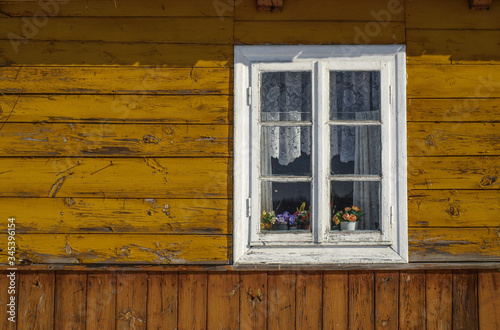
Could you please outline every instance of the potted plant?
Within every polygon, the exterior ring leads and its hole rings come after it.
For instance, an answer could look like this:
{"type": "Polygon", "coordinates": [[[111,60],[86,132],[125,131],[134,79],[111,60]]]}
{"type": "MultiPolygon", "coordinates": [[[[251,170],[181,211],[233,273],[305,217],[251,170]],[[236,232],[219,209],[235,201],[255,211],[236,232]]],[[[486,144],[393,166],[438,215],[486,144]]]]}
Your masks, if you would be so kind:
{"type": "Polygon", "coordinates": [[[362,210],[357,206],[353,205],[352,207],[347,207],[342,211],[336,212],[332,220],[335,225],[340,225],[341,230],[347,230],[351,231],[356,229],[356,225],[357,221],[363,214],[362,210]]]}
{"type": "Polygon", "coordinates": [[[277,218],[274,211],[269,212],[263,211],[261,219],[261,230],[272,230],[273,226],[275,223],[277,219],[277,218]]]}
{"type": "Polygon", "coordinates": [[[288,224],[289,212],[285,212],[277,215],[277,218],[275,223],[274,224],[274,230],[288,230],[288,224]]]}
{"type": "Polygon", "coordinates": [[[310,227],[310,206],[308,210],[305,209],[306,205],[304,201],[301,205],[293,215],[296,216],[296,220],[297,226],[300,229],[309,229],[310,227]]]}

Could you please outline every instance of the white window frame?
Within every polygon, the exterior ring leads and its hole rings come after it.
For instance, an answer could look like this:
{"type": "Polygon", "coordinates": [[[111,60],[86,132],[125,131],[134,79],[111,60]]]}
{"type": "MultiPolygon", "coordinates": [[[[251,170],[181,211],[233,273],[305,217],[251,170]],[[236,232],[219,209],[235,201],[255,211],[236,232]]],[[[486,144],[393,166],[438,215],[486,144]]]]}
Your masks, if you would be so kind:
{"type": "MultiPolygon", "coordinates": [[[[233,265],[246,265],[271,264],[282,265],[319,264],[404,263],[408,262],[406,150],[406,92],[405,47],[400,45],[336,46],[235,46],[234,81],[234,206],[233,265]],[[278,233],[259,231],[261,214],[258,182],[260,158],[260,134],[253,132],[259,132],[260,82],[260,71],[291,71],[311,70],[313,94],[312,127],[313,141],[329,141],[329,125],[333,123],[329,118],[329,70],[381,70],[382,173],[381,226],[380,231],[337,232],[328,230],[331,217],[329,207],[321,207],[329,204],[329,181],[336,179],[327,173],[330,148],[329,143],[313,146],[313,166],[315,175],[312,180],[311,205],[313,217],[321,221],[312,221],[311,232],[278,233]]],[[[335,121],[335,125],[354,124],[350,122],[335,121]]]]}

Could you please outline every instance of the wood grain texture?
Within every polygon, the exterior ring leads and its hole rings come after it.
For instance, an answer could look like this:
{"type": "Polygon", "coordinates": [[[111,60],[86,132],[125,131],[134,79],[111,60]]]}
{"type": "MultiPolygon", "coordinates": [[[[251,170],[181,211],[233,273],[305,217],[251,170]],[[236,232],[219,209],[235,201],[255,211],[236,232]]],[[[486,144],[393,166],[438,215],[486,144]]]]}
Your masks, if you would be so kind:
{"type": "Polygon", "coordinates": [[[267,283],[267,272],[240,272],[240,317],[240,329],[266,329],[267,321],[268,290],[267,283]]]}
{"type": "Polygon", "coordinates": [[[452,278],[452,271],[426,271],[426,312],[427,329],[446,330],[451,330],[452,324],[452,287],[453,283],[452,278]]]}
{"type": "Polygon", "coordinates": [[[374,273],[370,271],[364,271],[362,272],[350,272],[349,275],[349,329],[373,329],[375,324],[375,312],[373,307],[374,305],[375,294],[374,289],[374,273]]]}
{"type": "Polygon", "coordinates": [[[148,329],[177,329],[178,302],[178,273],[148,273],[148,280],[147,313],[147,325],[148,329]]]}
{"type": "Polygon", "coordinates": [[[89,273],[87,276],[87,293],[86,328],[87,330],[98,329],[102,330],[113,329],[115,328],[116,294],[117,290],[116,281],[117,277],[115,273],[89,273]]]}
{"type": "Polygon", "coordinates": [[[54,317],[55,329],[86,329],[86,312],[87,282],[87,274],[83,273],[56,273],[55,282],[55,313],[54,317]]]}
{"type": "Polygon", "coordinates": [[[206,329],[207,323],[207,316],[206,311],[208,307],[207,304],[207,273],[184,273],[179,275],[179,287],[178,318],[178,329],[206,329]]]}
{"type": "Polygon", "coordinates": [[[375,275],[375,329],[399,329],[398,325],[399,293],[399,272],[376,272],[375,275]]]}
{"type": "Polygon", "coordinates": [[[296,292],[296,329],[309,329],[313,330],[322,328],[323,310],[322,306],[323,306],[322,296],[323,292],[323,276],[321,272],[315,273],[297,273],[296,292]]]}
{"type": "Polygon", "coordinates": [[[147,273],[137,273],[133,274],[127,273],[117,274],[116,313],[116,329],[146,329],[147,313],[146,309],[147,303],[147,273]]]}
{"type": "Polygon", "coordinates": [[[0,328],[7,330],[16,330],[16,325],[20,323],[19,316],[19,275],[17,274],[13,277],[6,277],[11,274],[11,270],[6,272],[0,272],[0,312],[3,317],[0,320],[0,328]],[[11,300],[11,296],[15,298],[12,307],[6,304],[12,304],[11,300]],[[14,315],[14,312],[16,317],[12,318],[14,315]],[[10,317],[13,321],[9,320],[10,317]]]}
{"type": "Polygon", "coordinates": [[[207,329],[238,329],[240,326],[239,318],[240,289],[241,286],[238,272],[231,272],[229,273],[209,273],[208,276],[207,294],[208,298],[207,305],[207,329]]]}
{"type": "Polygon", "coordinates": [[[345,272],[323,272],[323,329],[348,329],[349,319],[349,277],[348,272],[344,271],[345,272]]]}
{"type": "Polygon", "coordinates": [[[400,275],[399,304],[399,327],[403,329],[425,329],[426,323],[425,278],[425,272],[421,271],[402,271],[400,275]]]}
{"type": "Polygon", "coordinates": [[[453,292],[452,296],[453,304],[453,329],[478,329],[478,308],[477,271],[453,271],[453,292]]]}
{"type": "Polygon", "coordinates": [[[500,121],[500,103],[498,99],[492,98],[486,98],[482,99],[478,98],[470,99],[455,99],[408,99],[407,106],[407,120],[410,122],[414,121],[441,122],[487,122],[500,121]]]}
{"type": "Polygon", "coordinates": [[[54,328],[54,306],[55,276],[54,272],[39,272],[33,273],[25,273],[19,276],[19,290],[18,295],[19,299],[18,312],[18,329],[38,329],[42,330],[54,328]]]}
{"type": "Polygon", "coordinates": [[[500,273],[497,269],[496,271],[478,271],[478,302],[479,324],[480,329],[496,329],[500,328],[500,313],[497,312],[500,310],[500,273]]]}
{"type": "Polygon", "coordinates": [[[268,310],[267,329],[295,329],[296,312],[296,275],[293,271],[286,273],[268,273],[268,310]]]}

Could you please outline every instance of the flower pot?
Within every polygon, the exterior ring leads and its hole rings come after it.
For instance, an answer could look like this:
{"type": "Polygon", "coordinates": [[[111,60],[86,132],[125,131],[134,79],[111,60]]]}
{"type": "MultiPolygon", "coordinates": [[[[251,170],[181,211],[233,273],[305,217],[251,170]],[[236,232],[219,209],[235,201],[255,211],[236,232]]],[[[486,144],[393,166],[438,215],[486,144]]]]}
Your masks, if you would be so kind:
{"type": "Polygon", "coordinates": [[[356,226],[357,222],[346,222],[344,221],[340,223],[341,230],[346,231],[352,231],[356,229],[356,226]]]}
{"type": "Polygon", "coordinates": [[[288,224],[286,223],[280,223],[276,222],[273,226],[274,230],[288,230],[288,224]]]}
{"type": "Polygon", "coordinates": [[[297,230],[297,228],[298,230],[297,225],[290,225],[289,228],[289,230],[297,230]]]}

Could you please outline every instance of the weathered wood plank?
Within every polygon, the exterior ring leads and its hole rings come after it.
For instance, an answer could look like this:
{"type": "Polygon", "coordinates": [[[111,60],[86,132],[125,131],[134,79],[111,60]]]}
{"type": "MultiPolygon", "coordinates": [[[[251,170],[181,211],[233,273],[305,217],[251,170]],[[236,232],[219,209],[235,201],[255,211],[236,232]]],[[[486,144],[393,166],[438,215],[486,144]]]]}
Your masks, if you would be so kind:
{"type": "Polygon", "coordinates": [[[19,65],[42,66],[84,65],[95,66],[101,65],[110,66],[135,65],[169,67],[231,67],[233,63],[233,47],[228,45],[184,44],[142,43],[83,41],[49,41],[31,40],[16,47],[14,42],[14,48],[11,41],[0,40],[0,66],[15,66],[19,65]]]}
{"type": "Polygon", "coordinates": [[[18,295],[19,299],[18,312],[18,321],[17,325],[18,329],[38,329],[42,330],[54,328],[54,304],[55,274],[52,272],[39,272],[35,273],[24,273],[19,276],[19,290],[18,295]]]}
{"type": "Polygon", "coordinates": [[[348,327],[349,316],[348,309],[349,304],[348,275],[347,271],[342,272],[324,272],[323,277],[323,330],[334,329],[347,329],[348,327]]]}
{"type": "Polygon", "coordinates": [[[426,311],[427,329],[451,330],[452,322],[452,271],[426,271],[426,311]]]}
{"type": "Polygon", "coordinates": [[[498,123],[408,123],[407,127],[408,133],[408,156],[451,156],[496,155],[500,155],[500,129],[498,123]]]}
{"type": "Polygon", "coordinates": [[[56,329],[86,329],[86,308],[87,286],[87,274],[83,273],[56,273],[55,284],[55,306],[54,323],[56,329]]]}
{"type": "Polygon", "coordinates": [[[402,329],[425,329],[426,323],[425,298],[425,271],[405,271],[400,273],[399,306],[399,327],[402,329]]]}
{"type": "Polygon", "coordinates": [[[126,273],[122,274],[117,274],[116,315],[116,329],[146,329],[147,313],[146,315],[147,297],[147,273],[126,273]]]}
{"type": "Polygon", "coordinates": [[[148,329],[177,329],[178,297],[178,273],[149,273],[148,278],[147,315],[147,323],[148,329]]]}
{"type": "Polygon", "coordinates": [[[83,122],[156,123],[215,124],[225,124],[232,123],[232,112],[233,102],[232,97],[224,95],[187,95],[183,96],[169,95],[154,95],[134,94],[132,95],[5,95],[0,98],[0,122],[83,122]]]}
{"type": "Polygon", "coordinates": [[[5,67],[0,70],[0,92],[8,94],[37,93],[43,93],[110,94],[139,94],[143,93],[160,94],[229,94],[230,71],[226,68],[158,68],[118,67],[114,68],[92,67],[50,67],[5,67]]]}
{"type": "Polygon", "coordinates": [[[183,273],[179,275],[179,287],[178,318],[178,329],[206,329],[207,323],[207,273],[183,273]]]}
{"type": "Polygon", "coordinates": [[[398,324],[399,280],[399,272],[375,272],[375,329],[399,329],[398,324]]]}
{"type": "Polygon", "coordinates": [[[282,22],[274,21],[235,21],[235,43],[248,44],[356,44],[392,44],[396,43],[403,44],[405,40],[404,24],[392,22],[388,23],[384,26],[374,22],[332,22],[310,21],[303,22],[297,21],[286,21],[282,22]],[[370,29],[370,24],[374,24],[375,30],[370,29]]]}
{"type": "Polygon", "coordinates": [[[408,99],[407,106],[407,119],[410,123],[412,121],[449,122],[489,122],[500,121],[500,102],[498,99],[490,98],[483,99],[475,98],[473,99],[408,99]]]}
{"type": "Polygon", "coordinates": [[[86,330],[98,329],[100,330],[115,329],[116,293],[117,289],[116,282],[116,273],[98,273],[94,274],[90,273],[87,277],[87,299],[86,322],[86,330]]]}
{"type": "Polygon", "coordinates": [[[6,123],[0,132],[0,138],[3,142],[0,146],[0,154],[18,157],[54,157],[66,156],[89,157],[227,157],[231,155],[233,126],[228,125],[184,125],[174,124],[170,125],[158,124],[79,124],[25,123],[20,124],[6,123]]]}
{"type": "Polygon", "coordinates": [[[407,94],[409,98],[479,98],[500,97],[500,65],[407,65],[407,73],[408,77],[407,90],[407,94]]]}
{"type": "Polygon", "coordinates": [[[266,330],[268,292],[267,287],[267,272],[257,272],[253,273],[245,272],[240,272],[240,279],[241,286],[240,291],[240,329],[259,329],[266,330]]]}
{"type": "Polygon", "coordinates": [[[500,261],[500,228],[494,228],[409,228],[409,237],[410,262],[420,262],[425,261],[429,262],[444,261],[452,262],[453,261],[500,261]]]}
{"type": "Polygon", "coordinates": [[[500,204],[498,202],[500,199],[500,191],[454,190],[420,190],[416,191],[410,191],[408,197],[408,223],[410,227],[494,227],[499,225],[500,204]]]}
{"type": "Polygon", "coordinates": [[[285,273],[268,273],[268,310],[267,329],[295,329],[295,319],[296,315],[295,311],[296,307],[296,276],[295,272],[289,272],[285,273]]]}
{"type": "Polygon", "coordinates": [[[491,156],[475,156],[471,157],[408,157],[408,189],[500,189],[500,183],[499,178],[500,174],[498,166],[500,162],[500,157],[491,156]]]}
{"type": "Polygon", "coordinates": [[[298,273],[296,281],[296,325],[295,329],[322,329],[323,309],[322,293],[323,291],[323,276],[321,272],[315,273],[298,273]]]}
{"type": "Polygon", "coordinates": [[[496,271],[482,271],[478,272],[478,303],[479,323],[480,329],[500,329],[500,313],[497,312],[500,310],[500,272],[496,271]]]}
{"type": "MultiPolygon", "coordinates": [[[[16,238],[18,260],[30,263],[46,263],[50,264],[67,263],[115,263],[142,264],[146,263],[161,264],[189,264],[193,263],[210,264],[226,264],[230,257],[231,236],[201,235],[160,235],[100,234],[70,235],[36,234],[23,234],[16,238]]],[[[6,250],[0,252],[0,256],[6,260],[6,250]]],[[[6,241],[6,235],[2,234],[1,238],[6,241]]]]}
{"type": "Polygon", "coordinates": [[[207,307],[207,329],[239,329],[239,311],[240,287],[239,272],[227,272],[225,273],[209,273],[208,276],[207,294],[208,298],[207,307]]]}
{"type": "Polygon", "coordinates": [[[478,291],[477,286],[477,271],[457,271],[459,270],[453,272],[453,292],[452,296],[453,304],[453,317],[452,315],[453,324],[452,328],[455,329],[465,330],[472,329],[478,329],[478,305],[477,295],[478,291]]]}
{"type": "Polygon", "coordinates": [[[19,316],[19,273],[15,274],[15,276],[11,277],[7,277],[7,275],[10,275],[11,271],[5,272],[0,272],[0,315],[4,316],[0,320],[0,328],[7,330],[16,330],[16,325],[20,323],[19,316]],[[10,298],[12,295],[15,299],[12,303],[10,298]],[[10,306],[8,304],[14,304],[10,306]]]}
{"type": "MultiPolygon", "coordinates": [[[[179,233],[204,234],[232,234],[232,228],[231,216],[232,210],[232,201],[217,199],[117,199],[87,198],[1,198],[2,214],[16,215],[16,233],[20,234],[31,233],[49,233],[53,234],[64,233],[160,233],[164,234],[179,233]]],[[[1,231],[6,233],[6,229],[1,231]]]]}
{"type": "Polygon", "coordinates": [[[97,196],[103,198],[141,197],[152,198],[199,198],[203,199],[218,198],[225,198],[231,195],[231,161],[223,158],[172,158],[120,159],[106,158],[92,159],[62,158],[58,159],[52,158],[25,159],[21,158],[1,158],[0,163],[0,196],[47,197],[82,197],[97,196]]]}
{"type": "Polygon", "coordinates": [[[375,324],[374,301],[374,273],[370,271],[365,271],[361,272],[349,272],[349,301],[348,305],[349,321],[349,329],[373,329],[375,324]]]}

